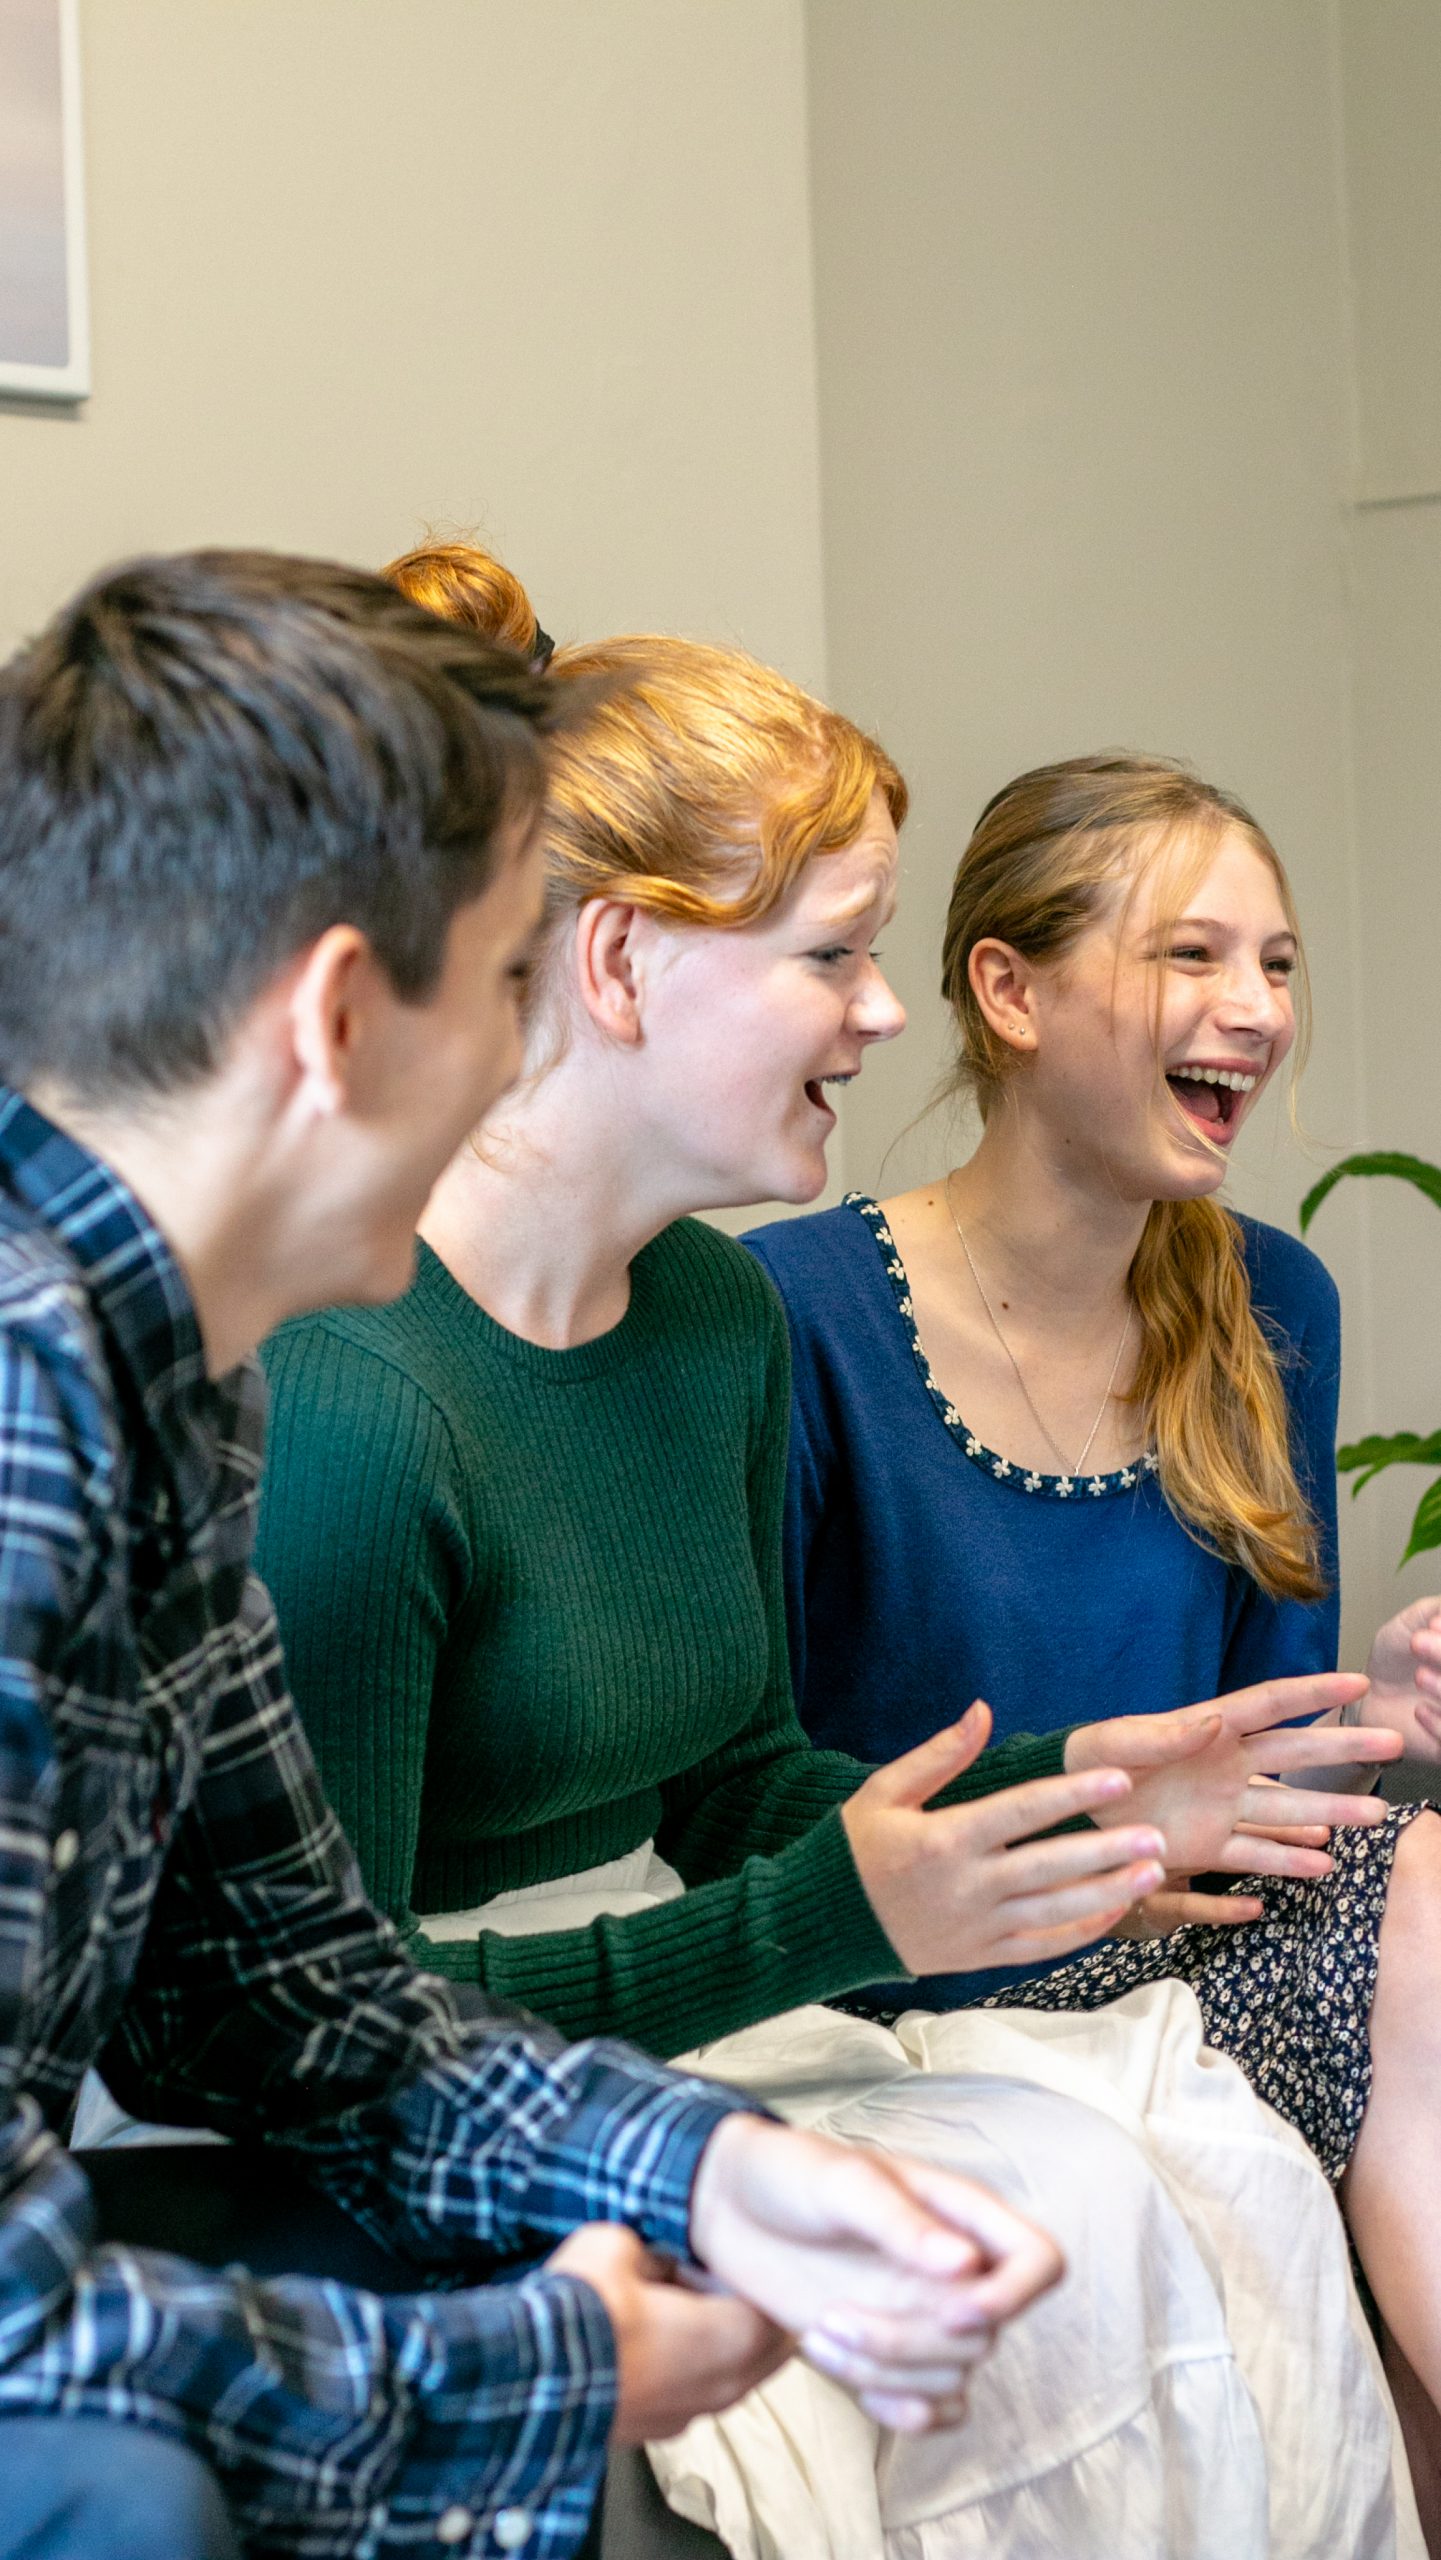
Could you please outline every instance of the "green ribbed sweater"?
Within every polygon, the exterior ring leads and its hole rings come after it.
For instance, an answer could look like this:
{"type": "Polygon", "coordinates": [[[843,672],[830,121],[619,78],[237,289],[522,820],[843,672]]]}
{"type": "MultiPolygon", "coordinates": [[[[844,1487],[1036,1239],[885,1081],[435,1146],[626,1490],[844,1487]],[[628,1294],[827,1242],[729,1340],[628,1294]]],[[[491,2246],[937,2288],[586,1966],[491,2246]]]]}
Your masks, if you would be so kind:
{"type": "MultiPolygon", "coordinates": [[[[273,1400],[257,1562],[275,1597],[296,1698],[330,1795],[377,1900],[406,1930],[418,1962],[544,2014],[568,2032],[618,2031],[663,2056],[901,1969],[860,1885],[838,1810],[868,1770],[811,1745],[794,1716],[780,1575],[790,1356],[779,1298],[750,1255],[711,1228],[684,1220],[637,1257],[627,1316],[601,1340],[563,1352],[530,1345],[492,1321],[423,1244],[414,1287],[390,1308],[334,1311],[284,1327],[265,1350],[273,1400]],[[687,1884],[684,1898],[579,1930],[434,1943],[414,1919],[621,1857],[650,1838],[687,1884]]],[[[993,1749],[948,1795],[978,1794],[1061,1768],[1063,1734],[993,1749]]]]}

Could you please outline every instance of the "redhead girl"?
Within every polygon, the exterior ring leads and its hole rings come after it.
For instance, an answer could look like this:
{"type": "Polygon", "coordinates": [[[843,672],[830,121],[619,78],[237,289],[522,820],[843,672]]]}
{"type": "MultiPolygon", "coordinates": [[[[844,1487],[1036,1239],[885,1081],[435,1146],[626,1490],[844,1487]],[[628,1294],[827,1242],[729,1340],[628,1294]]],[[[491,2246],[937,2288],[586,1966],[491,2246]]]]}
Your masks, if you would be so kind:
{"type": "MultiPolygon", "coordinates": [[[[881,749],[778,677],[736,654],[654,639],[562,654],[610,689],[558,759],[549,817],[550,917],[533,972],[527,1078],[445,1176],[424,1219],[417,1285],[393,1310],[335,1313],[286,1330],[271,1347],[272,1456],[261,1542],[301,1710],[373,1888],[435,1967],[586,2031],[618,2028],[666,2052],[705,2043],[704,2065],[839,2133],[923,2153],[1026,2200],[1067,2251],[1073,2281],[1001,2338],[960,2433],[919,2443],[876,2434],[801,2367],[659,2460],[672,2489],[718,2523],[733,2547],[963,2555],[1041,2548],[1132,2555],[1412,2550],[1405,2491],[1393,2505],[1390,2432],[1324,2181],[1303,2147],[1202,2044],[1190,1995],[1163,1988],[1066,2036],[976,2012],[897,2036],[816,2005],[887,1967],[974,1966],[1085,1942],[1161,1881],[1163,1862],[1244,1863],[1255,1771],[1312,1772],[1331,1746],[1279,1720],[1353,1701],[1363,1684],[1322,1674],[1180,1714],[982,1749],[983,1711],[884,1768],[810,1747],[793,1717],[780,1576],[789,1371],[782,1311],[751,1258],[689,1212],[819,1189],[833,1116],[826,1089],[902,1018],[869,950],[893,899],[904,785],[881,749]],[[1039,1843],[1033,1835],[1084,1806],[1096,1827],[1039,1843]]],[[[864,2388],[867,2344],[840,2332],[817,2345],[823,2369],[864,2388]]],[[[1368,1819],[1367,1799],[1321,1797],[1321,1817],[1368,1819]]],[[[1315,1848],[1273,1841],[1282,1869],[1309,1873],[1315,1848]]],[[[1271,1815],[1294,1824],[1307,1805],[1286,1786],[1271,1815]]]]}
{"type": "MultiPolygon", "coordinates": [[[[942,983],[957,1026],[959,1083],[979,1103],[981,1143],[947,1175],[879,1206],[868,1198],[750,1239],[787,1302],[796,1363],[788,1506],[788,1591],[800,1712],[818,1743],[875,1754],[904,1749],[930,1728],[940,1699],[985,1694],[1000,1733],[1143,1701],[1152,1706],[1334,1663],[1337,1638],[1334,1448],[1339,1352],[1336,1292],[1319,1261],[1289,1235],[1228,1213],[1217,1200],[1241,1128],[1296,1041],[1302,951],[1291,896],[1275,849],[1242,805],[1173,764],[1112,755],[1025,774],[985,810],[958,870],[946,928],[942,983]]],[[[1441,1824],[1411,1804],[1370,1828],[1337,1831],[1325,1875],[1237,1885],[1225,1898],[1174,1878],[1139,1925],[1164,1935],[1104,1950],[1018,1988],[1016,1975],[932,1987],[933,1995],[1074,2008],[1110,2001],[1140,1983],[1181,1978],[1196,1990],[1209,2037],[1302,2132],[1341,2189],[1355,2243],[1381,2311],[1423,2502],[1433,2504],[1441,2337],[1441,1824]]],[[[1424,1601],[1384,1628],[1371,1651],[1371,1692],[1340,1717],[1401,1728],[1426,1753],[1441,1650],[1424,1601]]],[[[1357,1748],[1353,1731],[1334,1737],[1338,1765],[1357,1748]]]]}

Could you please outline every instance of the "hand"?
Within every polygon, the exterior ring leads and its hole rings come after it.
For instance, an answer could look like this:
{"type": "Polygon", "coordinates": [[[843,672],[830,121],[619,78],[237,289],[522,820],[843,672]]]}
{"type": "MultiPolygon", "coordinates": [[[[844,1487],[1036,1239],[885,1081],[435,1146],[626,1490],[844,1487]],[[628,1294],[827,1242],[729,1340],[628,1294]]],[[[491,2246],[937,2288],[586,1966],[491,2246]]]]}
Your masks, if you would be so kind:
{"type": "MultiPolygon", "coordinates": [[[[1126,1814],[1151,1818],[1165,1835],[1167,1868],[1183,1876],[1201,1870],[1311,1878],[1329,1874],[1332,1862],[1324,1850],[1307,1844],[1304,1835],[1315,1826],[1370,1825],[1384,1819],[1388,1808],[1374,1797],[1317,1792],[1303,1785],[1264,1787],[1262,1775],[1336,1766],[1337,1740],[1334,1725],[1277,1730],[1291,1716],[1329,1712],[1365,1694],[1366,1683],[1355,1675],[1337,1673],[1271,1681],[1174,1714],[1124,1717],[1073,1731],[1066,1746],[1067,1767],[1122,1766],[1134,1781],[1126,1814]]],[[[1393,1731],[1347,1729],[1346,1753],[1355,1762],[1377,1763],[1398,1757],[1402,1741],[1393,1731]]],[[[1092,1818],[1102,1827],[1119,1819],[1113,1806],[1101,1805],[1092,1818]]]]}
{"type": "Polygon", "coordinates": [[[638,2445],[675,2434],[697,2416],[722,2410],[762,2381],[792,2354],[795,2341],[749,2302],[726,2293],[696,2290],[681,2282],[627,2227],[592,2223],[573,2232],[547,2262],[550,2269],[583,2279],[599,2296],[608,2314],[615,2344],[619,2388],[610,2441],[617,2445],[638,2445]]]}
{"type": "Polygon", "coordinates": [[[1441,1759],[1441,1596],[1420,1599],[1392,1617],[1376,1634],[1366,1669],[1372,1688],[1366,1702],[1365,1721],[1391,1726],[1402,1734],[1408,1755],[1429,1760],[1441,1759]]]}
{"type": "MultiPolygon", "coordinates": [[[[1238,1926],[1261,1918],[1265,1907],[1259,1896],[1231,1891],[1221,1894],[1194,1891],[1190,1876],[1168,1875],[1166,1885],[1137,1904],[1116,1927],[1117,1937],[1151,1940],[1164,1937],[1185,1926],[1238,1926]]],[[[1238,1834],[1324,1850],[1331,1832],[1322,1824],[1282,1825],[1244,1823],[1237,1826],[1238,1834]]],[[[1259,1779],[1256,1787],[1274,1785],[1270,1779],[1259,1779]]]]}
{"type": "Polygon", "coordinates": [[[1165,1842],[1146,1816],[1142,1825],[1036,1841],[1033,1836],[1079,1814],[1097,1814],[1130,1794],[1131,1781],[1115,1767],[1036,1781],[957,1806],[926,1810],[931,1797],[977,1758],[990,1732],[990,1710],[977,1701],[959,1723],[871,1775],[841,1810],[853,1858],[872,1908],[904,1967],[914,1974],[966,1970],[1061,1957],[1107,1933],[1136,1899],[1162,1882],[1165,1842]]]}
{"type": "Polygon", "coordinates": [[[853,2392],[877,2424],[916,2433],[957,2423],[964,2411],[967,2371],[988,2351],[997,2329],[1058,2280],[1064,2264],[1054,2242],[972,2181],[937,2168],[739,2115],[724,2120],[704,2150],[692,2195],[691,2242],[697,2259],[781,2326],[797,2334],[810,2361],[853,2392]]]}

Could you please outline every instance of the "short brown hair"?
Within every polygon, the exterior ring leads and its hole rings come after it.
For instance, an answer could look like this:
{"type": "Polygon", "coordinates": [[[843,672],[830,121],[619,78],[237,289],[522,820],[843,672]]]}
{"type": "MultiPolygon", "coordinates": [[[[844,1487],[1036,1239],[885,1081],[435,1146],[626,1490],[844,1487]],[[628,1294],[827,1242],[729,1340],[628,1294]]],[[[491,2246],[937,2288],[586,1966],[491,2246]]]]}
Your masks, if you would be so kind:
{"type": "Polygon", "coordinates": [[[233,1025],[275,971],[337,921],[362,929],[402,997],[422,999],[440,973],[452,914],[485,888],[501,823],[544,797],[545,735],[576,715],[575,689],[409,602],[377,576],[337,564],[256,552],[207,552],[141,559],[97,578],[0,672],[0,1076],[22,1087],[48,1077],[92,1101],[173,1090],[213,1070],[233,1025]]]}

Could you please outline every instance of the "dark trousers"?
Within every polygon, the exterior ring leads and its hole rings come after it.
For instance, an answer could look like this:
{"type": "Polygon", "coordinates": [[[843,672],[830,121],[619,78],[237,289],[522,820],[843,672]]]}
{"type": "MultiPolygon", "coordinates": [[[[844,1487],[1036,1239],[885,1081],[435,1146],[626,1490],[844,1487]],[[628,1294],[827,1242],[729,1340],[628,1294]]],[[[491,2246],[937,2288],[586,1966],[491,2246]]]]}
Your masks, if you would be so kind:
{"type": "MultiPolygon", "coordinates": [[[[241,2262],[259,2276],[309,2273],[383,2293],[416,2291],[416,2271],[372,2239],[282,2157],[251,2146],[156,2145],[77,2153],[95,2193],[102,2239],[165,2249],[211,2268],[241,2262]]],[[[207,2560],[239,2560],[240,2548],[215,2477],[199,2458],[139,2427],[86,2418],[0,2417],[0,2560],[207,2560]]],[[[723,2545],[667,2510],[642,2454],[622,2453],[614,2457],[580,2560],[724,2560],[723,2545]]]]}

